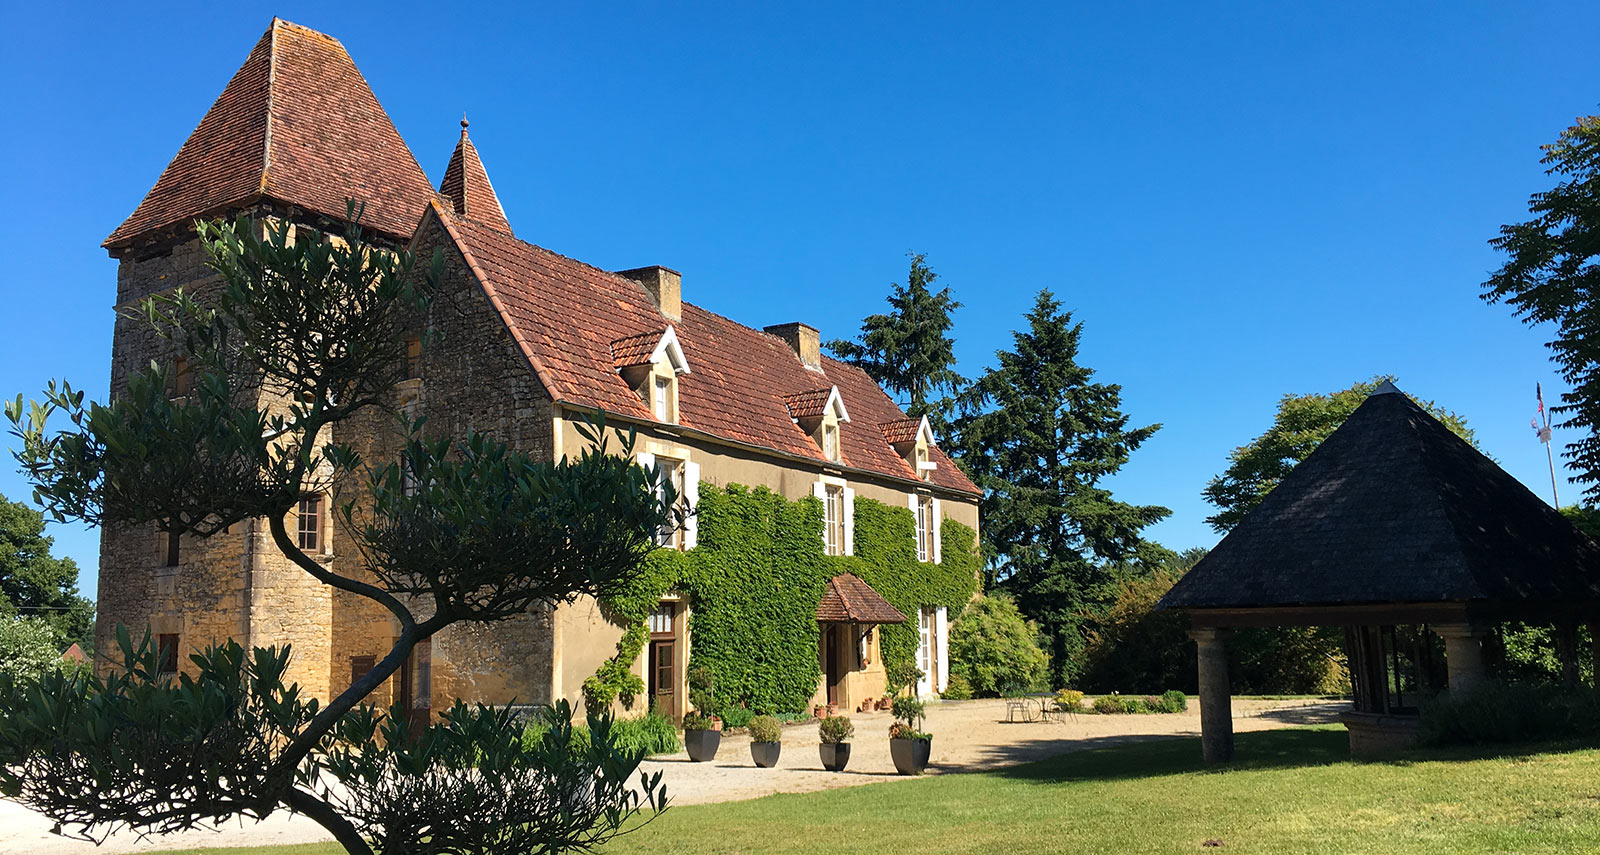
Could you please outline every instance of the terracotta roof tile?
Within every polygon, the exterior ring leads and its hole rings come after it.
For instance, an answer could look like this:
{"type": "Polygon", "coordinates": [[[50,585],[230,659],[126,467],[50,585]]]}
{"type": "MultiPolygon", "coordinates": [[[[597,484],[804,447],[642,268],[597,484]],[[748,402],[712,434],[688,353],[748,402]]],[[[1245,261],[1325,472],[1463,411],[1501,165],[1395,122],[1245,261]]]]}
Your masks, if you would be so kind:
{"type": "Polygon", "coordinates": [[[615,367],[622,368],[648,364],[656,347],[665,333],[665,329],[627,336],[612,341],[610,346],[615,367]]]}
{"type": "Polygon", "coordinates": [[[127,244],[139,237],[265,197],[342,220],[349,197],[366,203],[363,225],[393,237],[409,237],[434,190],[345,49],[335,38],[276,18],[133,214],[104,241],[107,248],[127,244]]]}
{"type": "Polygon", "coordinates": [[[486,170],[467,132],[468,121],[463,119],[460,140],[448,164],[440,186],[440,194],[449,200],[455,212],[464,217],[509,233],[513,231],[489,180],[486,170]]]}
{"type": "MultiPolygon", "coordinates": [[[[455,215],[439,204],[432,208],[483,284],[553,398],[579,407],[592,407],[641,419],[653,418],[647,406],[619,374],[613,344],[621,340],[650,338],[653,350],[666,321],[638,283],[519,240],[504,232],[455,215]]],[[[906,418],[892,400],[861,370],[825,356],[821,372],[805,368],[784,339],[737,323],[689,303],[683,303],[681,321],[674,325],[679,343],[695,369],[678,380],[679,425],[735,441],[817,461],[820,466],[830,465],[815,442],[795,423],[785,403],[788,396],[836,386],[856,422],[840,426],[842,464],[907,481],[919,480],[909,464],[886,442],[878,425],[906,418]]],[[[930,456],[940,467],[932,475],[932,484],[967,493],[979,492],[936,447],[930,456]]]]}
{"type": "Polygon", "coordinates": [[[846,623],[891,624],[904,623],[907,619],[904,615],[864,581],[853,574],[845,573],[828,580],[816,611],[816,620],[820,623],[846,623]]]}
{"type": "Polygon", "coordinates": [[[894,444],[916,441],[918,432],[923,419],[907,417],[878,425],[887,443],[894,444]]]}
{"type": "Polygon", "coordinates": [[[826,405],[832,394],[832,386],[824,388],[787,395],[783,399],[791,417],[797,419],[819,417],[825,415],[826,405]]]}

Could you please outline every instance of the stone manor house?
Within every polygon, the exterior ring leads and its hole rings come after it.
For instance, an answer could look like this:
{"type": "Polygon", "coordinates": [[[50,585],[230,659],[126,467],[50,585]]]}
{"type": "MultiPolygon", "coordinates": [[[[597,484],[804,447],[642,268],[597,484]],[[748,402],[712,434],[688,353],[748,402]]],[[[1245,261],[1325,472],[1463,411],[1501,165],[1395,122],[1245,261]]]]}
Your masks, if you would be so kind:
{"type": "MultiPolygon", "coordinates": [[[[341,44],[328,36],[276,18],[138,207],[103,244],[119,262],[117,308],[178,287],[203,292],[214,281],[192,226],[194,219],[248,213],[292,223],[300,235],[340,231],[348,197],[367,202],[363,225],[376,245],[409,247],[425,260],[442,247],[447,266],[440,299],[452,307],[430,318],[443,334],[439,344],[417,352],[394,402],[454,436],[473,427],[528,453],[559,459],[584,443],[575,429],[586,412],[603,411],[609,424],[637,429],[639,461],[665,467],[691,504],[702,484],[764,486],[790,499],[814,495],[825,504],[825,549],[831,554],[852,554],[854,497],[871,498],[915,513],[919,559],[939,560],[941,522],[948,517],[977,530],[977,489],[938,448],[925,420],[910,420],[865,373],[820,354],[818,329],[799,321],[752,329],[682,300],[680,273],[659,265],[609,272],[525,242],[515,235],[465,127],[436,190],[341,44]]],[[[97,645],[109,651],[115,626],[151,627],[171,671],[187,667],[183,652],[231,637],[247,646],[293,643],[292,678],[312,695],[325,698],[344,689],[391,648],[395,628],[381,607],[317,583],[279,554],[261,520],[206,539],[170,537],[151,528],[106,530],[102,539],[97,645]]],[[[431,639],[377,700],[419,711],[445,708],[455,697],[492,703],[581,701],[581,685],[614,651],[623,631],[590,599],[487,627],[457,625],[431,639]]],[[[852,576],[830,585],[819,612],[819,700],[851,707],[885,688],[875,633],[850,622],[872,589],[852,576]]],[[[682,716],[689,640],[687,604],[669,594],[650,620],[651,640],[634,666],[665,713],[682,716]]],[[[290,526],[303,548],[333,565],[359,560],[343,539],[327,494],[305,496],[290,526]]],[[[119,315],[114,332],[111,387],[116,395],[132,370],[172,354],[138,322],[119,315]]],[[[941,691],[947,676],[944,608],[903,616],[919,625],[923,694],[941,691]]],[[[397,459],[400,440],[374,423],[341,427],[369,459],[397,459]]],[[[693,550],[697,533],[692,522],[662,545],[693,550]]]]}

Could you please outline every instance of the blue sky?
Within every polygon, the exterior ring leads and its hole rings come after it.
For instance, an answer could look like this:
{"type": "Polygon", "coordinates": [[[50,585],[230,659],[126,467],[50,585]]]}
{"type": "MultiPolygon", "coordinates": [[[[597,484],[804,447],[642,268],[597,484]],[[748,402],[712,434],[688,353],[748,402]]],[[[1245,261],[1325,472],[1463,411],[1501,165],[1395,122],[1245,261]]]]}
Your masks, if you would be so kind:
{"type": "MultiPolygon", "coordinates": [[[[961,371],[973,376],[991,363],[1041,286],[1051,288],[1086,327],[1081,360],[1122,389],[1134,420],[1164,426],[1112,484],[1121,498],[1175,510],[1148,534],[1172,547],[1214,544],[1200,491],[1233,449],[1265,429],[1281,394],[1339,389],[1380,372],[1466,416],[1487,452],[1543,496],[1550,490],[1543,451],[1529,430],[1535,380],[1561,391],[1542,344],[1547,335],[1478,300],[1479,284],[1498,262],[1485,240],[1525,214],[1528,194],[1547,186],[1537,147],[1600,102],[1599,6],[1588,4],[1103,4],[841,5],[507,4],[501,6],[236,2],[188,6],[7,4],[0,16],[0,78],[9,82],[0,157],[9,167],[10,202],[0,210],[6,253],[0,394],[33,393],[60,376],[104,396],[116,267],[97,246],[139,201],[276,14],[341,38],[433,180],[444,170],[463,112],[518,236],[611,270],[660,263],[684,272],[684,298],[754,326],[805,319],[831,337],[852,334],[919,250],[965,305],[955,318],[961,371]]],[[[92,595],[98,538],[80,527],[54,526],[58,551],[79,560],[92,595]]],[[[0,493],[25,499],[27,486],[4,464],[0,493]]]]}

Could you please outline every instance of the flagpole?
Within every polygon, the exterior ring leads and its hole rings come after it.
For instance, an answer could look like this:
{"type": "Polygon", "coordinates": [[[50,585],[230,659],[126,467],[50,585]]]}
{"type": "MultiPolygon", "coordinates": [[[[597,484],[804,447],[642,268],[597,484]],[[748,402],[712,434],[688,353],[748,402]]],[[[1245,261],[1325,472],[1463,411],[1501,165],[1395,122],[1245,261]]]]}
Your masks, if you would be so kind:
{"type": "Polygon", "coordinates": [[[1553,461],[1553,455],[1551,451],[1550,444],[1547,439],[1545,442],[1549,464],[1552,484],[1552,493],[1554,501],[1554,507],[1559,510],[1560,508],[1559,499],[1557,491],[1557,481],[1553,461]]]}

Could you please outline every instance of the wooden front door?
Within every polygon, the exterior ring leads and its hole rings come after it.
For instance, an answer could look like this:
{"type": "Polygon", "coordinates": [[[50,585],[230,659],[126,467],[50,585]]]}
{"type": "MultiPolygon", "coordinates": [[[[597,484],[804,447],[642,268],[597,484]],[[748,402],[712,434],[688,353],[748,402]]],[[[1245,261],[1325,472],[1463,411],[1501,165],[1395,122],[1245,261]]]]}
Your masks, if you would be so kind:
{"type": "Polygon", "coordinates": [[[676,677],[675,641],[670,639],[651,642],[649,652],[649,695],[658,712],[663,715],[674,717],[678,716],[676,677]]]}
{"type": "Polygon", "coordinates": [[[831,625],[824,630],[824,659],[826,671],[827,697],[828,703],[843,706],[846,702],[844,695],[844,681],[848,667],[845,661],[846,645],[842,639],[843,627],[836,625],[831,625]]]}

